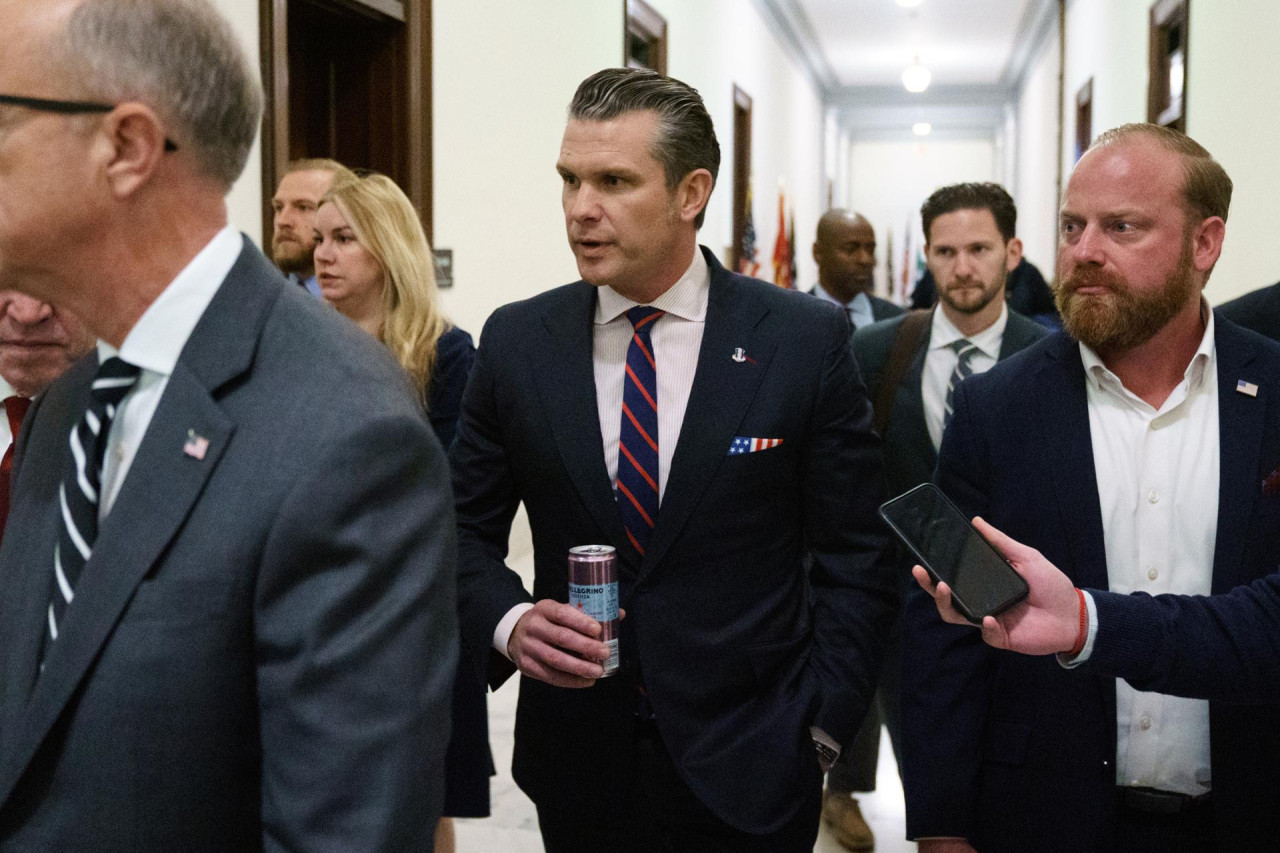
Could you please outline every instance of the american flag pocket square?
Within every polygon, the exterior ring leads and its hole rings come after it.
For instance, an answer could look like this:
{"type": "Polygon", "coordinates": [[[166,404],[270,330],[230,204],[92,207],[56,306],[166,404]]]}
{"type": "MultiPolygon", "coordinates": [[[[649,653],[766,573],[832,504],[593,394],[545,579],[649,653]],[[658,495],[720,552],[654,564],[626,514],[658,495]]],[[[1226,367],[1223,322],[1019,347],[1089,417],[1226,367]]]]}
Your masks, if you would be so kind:
{"type": "Polygon", "coordinates": [[[756,452],[773,448],[782,444],[784,439],[776,438],[735,437],[732,442],[727,455],[737,455],[756,452]]]}
{"type": "Polygon", "coordinates": [[[1265,496],[1273,496],[1280,495],[1280,468],[1277,468],[1266,477],[1262,482],[1262,491],[1265,496]]]}

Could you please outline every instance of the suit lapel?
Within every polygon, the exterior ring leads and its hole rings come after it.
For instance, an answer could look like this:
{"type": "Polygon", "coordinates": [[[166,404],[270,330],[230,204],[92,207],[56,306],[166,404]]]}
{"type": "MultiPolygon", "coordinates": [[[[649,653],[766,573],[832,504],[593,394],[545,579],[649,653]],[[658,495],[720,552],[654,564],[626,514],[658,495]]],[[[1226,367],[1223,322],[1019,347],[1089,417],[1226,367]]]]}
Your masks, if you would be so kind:
{"type": "MultiPolygon", "coordinates": [[[[143,578],[148,574],[186,519],[225,450],[234,428],[214,399],[215,391],[249,368],[266,318],[285,287],[279,275],[246,239],[245,248],[193,331],[166,386],[116,500],[101,528],[54,645],[23,709],[10,719],[4,763],[0,776],[0,802],[4,801],[87,673],[143,578]],[[187,454],[183,447],[193,434],[209,441],[201,459],[187,454]]],[[[18,665],[35,669],[44,629],[26,624],[18,665]]],[[[48,599],[49,584],[38,567],[28,572],[41,611],[48,599]]],[[[50,555],[57,516],[51,509],[48,523],[41,527],[50,555]]],[[[51,451],[60,472],[63,454],[51,451]]]]}
{"type": "MultiPolygon", "coordinates": [[[[222,455],[233,428],[203,387],[180,365],[171,378],[115,504],[105,520],[76,590],[76,597],[65,614],[58,639],[47,654],[45,670],[36,681],[9,757],[14,775],[4,777],[5,782],[16,780],[84,677],[141,582],[184,521],[222,455]],[[210,442],[203,459],[198,460],[183,453],[189,430],[210,442]]],[[[0,801],[8,792],[0,787],[0,801]]]]}
{"type": "Polygon", "coordinates": [[[1218,377],[1220,467],[1219,478],[1219,503],[1211,593],[1221,594],[1252,579],[1246,572],[1243,560],[1248,532],[1260,493],[1260,472],[1268,387],[1250,368],[1258,348],[1228,323],[1217,322],[1215,326],[1215,355],[1218,377]],[[1253,382],[1258,386],[1257,397],[1236,392],[1237,382],[1242,379],[1253,382]]]}
{"type": "Polygon", "coordinates": [[[1089,421],[1086,379],[1077,344],[1065,334],[1059,334],[1047,349],[1037,385],[1039,390],[1040,453],[1052,472],[1061,528],[1064,532],[1072,555],[1077,586],[1106,590],[1108,582],[1102,521],[1089,421]]]}
{"type": "Polygon", "coordinates": [[[899,429],[902,442],[916,454],[925,468],[932,471],[937,464],[937,451],[930,437],[926,421],[923,394],[923,374],[931,338],[931,331],[925,334],[924,339],[895,397],[895,408],[891,428],[896,433],[899,429]]]}
{"type": "Polygon", "coordinates": [[[1015,312],[1010,311],[997,361],[1001,361],[1035,343],[1042,336],[1034,333],[1042,327],[1032,321],[1027,320],[1015,312]]]}
{"type": "Polygon", "coordinates": [[[543,330],[547,336],[546,345],[532,348],[531,357],[535,360],[534,373],[555,441],[568,476],[578,490],[585,506],[618,550],[624,566],[634,569],[641,561],[626,537],[604,460],[593,360],[593,313],[595,309],[595,289],[590,285],[580,282],[568,290],[567,304],[558,305],[543,314],[543,330]]]}
{"type": "Polygon", "coordinates": [[[710,253],[705,252],[710,272],[710,287],[706,320],[696,371],[657,522],[641,570],[645,573],[658,563],[687,522],[692,511],[726,455],[736,432],[769,366],[778,342],[762,336],[756,328],[769,309],[749,295],[750,291],[735,287],[730,275],[710,253]],[[752,360],[737,363],[731,357],[740,347],[752,360]]]}

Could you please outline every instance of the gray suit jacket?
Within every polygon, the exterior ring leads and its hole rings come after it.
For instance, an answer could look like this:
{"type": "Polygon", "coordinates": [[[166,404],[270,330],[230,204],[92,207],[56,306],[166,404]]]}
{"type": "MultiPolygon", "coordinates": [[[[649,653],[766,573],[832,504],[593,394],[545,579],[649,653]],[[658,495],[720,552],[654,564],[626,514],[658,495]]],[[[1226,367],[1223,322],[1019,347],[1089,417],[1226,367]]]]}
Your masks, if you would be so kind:
{"type": "Polygon", "coordinates": [[[191,335],[101,531],[40,673],[57,525],[57,489],[67,458],[67,435],[84,410],[96,353],[77,364],[33,406],[19,445],[13,508],[0,556],[0,589],[6,590],[0,627],[0,849],[18,851],[427,850],[441,802],[440,780],[456,651],[454,522],[445,459],[401,370],[379,343],[283,279],[248,243],[191,335]],[[201,460],[183,452],[190,430],[210,442],[201,460]]]}

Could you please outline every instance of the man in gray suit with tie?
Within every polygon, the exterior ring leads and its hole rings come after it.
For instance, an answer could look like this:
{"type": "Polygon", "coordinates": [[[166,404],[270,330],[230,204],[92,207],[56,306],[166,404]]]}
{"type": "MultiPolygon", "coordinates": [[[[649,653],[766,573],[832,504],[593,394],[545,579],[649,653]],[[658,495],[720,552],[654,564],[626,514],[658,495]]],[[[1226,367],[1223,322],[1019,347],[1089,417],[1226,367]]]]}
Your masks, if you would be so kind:
{"type": "Polygon", "coordinates": [[[0,558],[0,850],[189,851],[224,850],[427,850],[441,805],[441,774],[456,656],[455,545],[446,463],[404,375],[376,341],[286,282],[248,241],[228,228],[224,196],[241,171],[258,128],[262,93],[232,31],[205,0],[0,0],[7,38],[0,59],[0,281],[84,318],[99,343],[33,404],[18,448],[13,507],[0,558]]]}
{"type": "MultiPolygon", "coordinates": [[[[956,383],[1032,344],[1048,331],[1006,307],[1006,278],[1023,257],[1016,233],[1016,206],[1006,191],[994,183],[963,183],[940,188],[927,199],[921,209],[927,264],[939,286],[938,306],[859,329],[853,337],[854,352],[875,402],[877,426],[883,437],[889,495],[897,495],[931,478],[956,383]]],[[[843,845],[852,850],[870,850],[873,842],[851,793],[874,790],[882,718],[896,748],[898,741],[898,639],[891,636],[876,704],[853,743],[829,773],[823,813],[843,845]]],[[[898,579],[905,592],[912,562],[899,560],[898,579]]]]}

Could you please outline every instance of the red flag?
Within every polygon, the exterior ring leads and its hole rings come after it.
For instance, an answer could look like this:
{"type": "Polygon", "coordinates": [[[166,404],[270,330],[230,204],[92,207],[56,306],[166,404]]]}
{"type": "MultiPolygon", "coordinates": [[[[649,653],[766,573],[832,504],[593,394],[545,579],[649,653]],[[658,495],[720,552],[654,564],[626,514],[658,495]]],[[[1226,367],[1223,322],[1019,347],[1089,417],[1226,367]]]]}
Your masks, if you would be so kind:
{"type": "Polygon", "coordinates": [[[778,228],[772,258],[774,272],[773,281],[777,286],[790,289],[792,285],[790,269],[790,254],[785,217],[785,195],[780,188],[779,195],[778,218],[778,228]]]}

